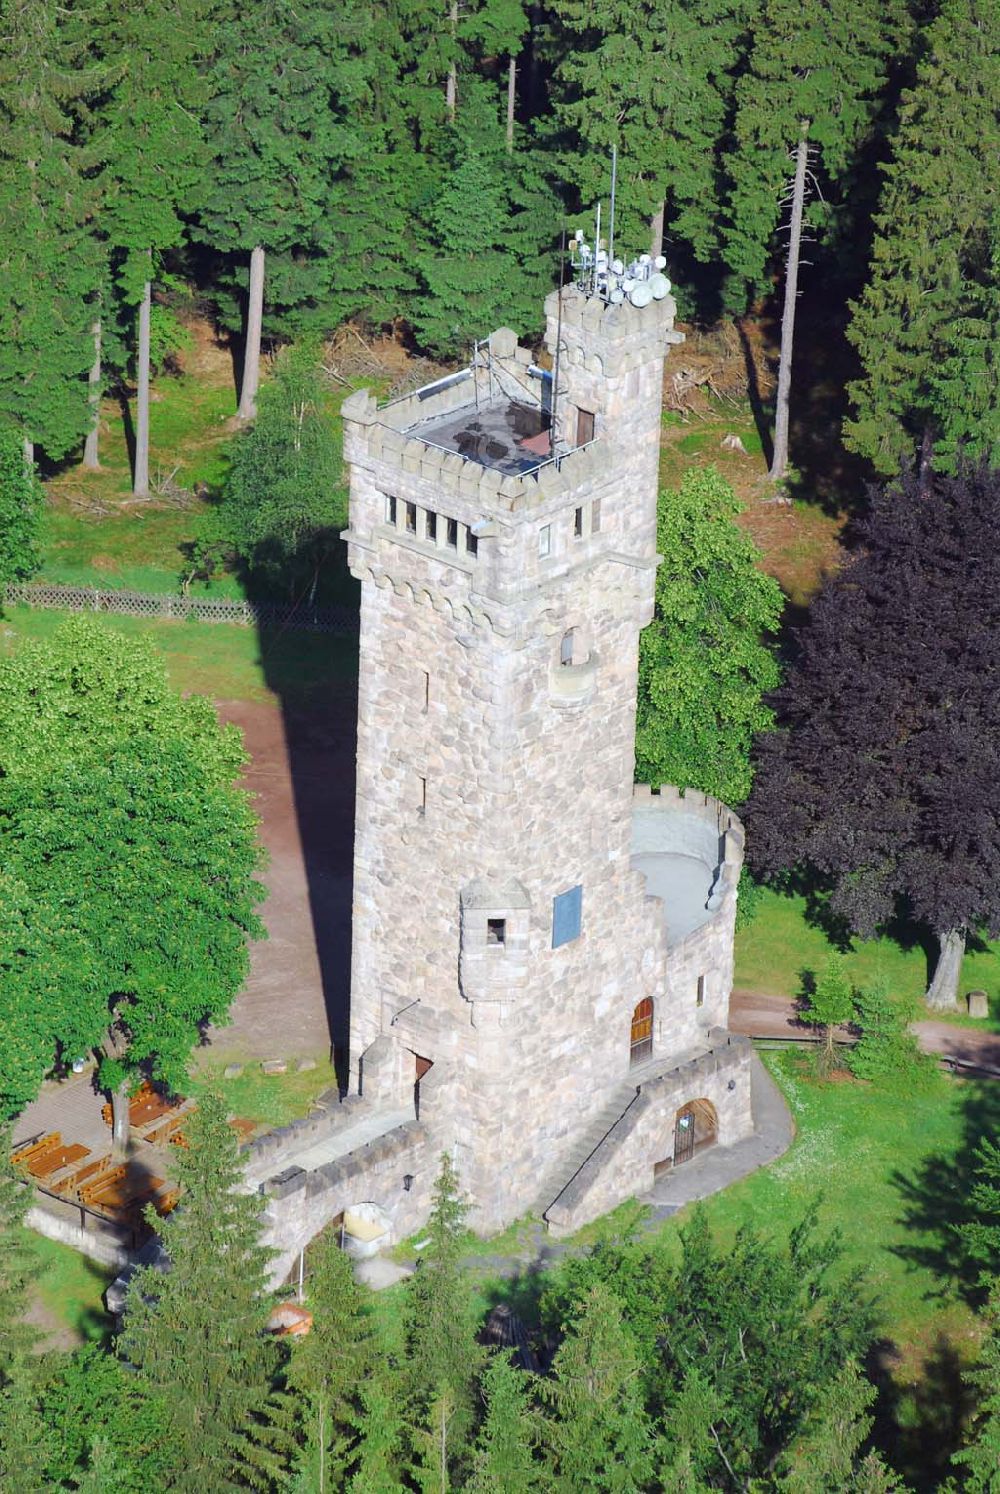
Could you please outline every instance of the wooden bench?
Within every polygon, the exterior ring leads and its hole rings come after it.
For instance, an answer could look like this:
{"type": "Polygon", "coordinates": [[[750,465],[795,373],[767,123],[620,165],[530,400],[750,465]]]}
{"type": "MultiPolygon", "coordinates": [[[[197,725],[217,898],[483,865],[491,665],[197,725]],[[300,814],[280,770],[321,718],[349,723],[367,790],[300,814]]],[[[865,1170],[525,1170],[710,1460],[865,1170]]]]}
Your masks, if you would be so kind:
{"type": "Polygon", "coordinates": [[[36,1139],[15,1151],[11,1159],[14,1165],[29,1167],[32,1161],[62,1145],[61,1133],[55,1132],[36,1139]]]}

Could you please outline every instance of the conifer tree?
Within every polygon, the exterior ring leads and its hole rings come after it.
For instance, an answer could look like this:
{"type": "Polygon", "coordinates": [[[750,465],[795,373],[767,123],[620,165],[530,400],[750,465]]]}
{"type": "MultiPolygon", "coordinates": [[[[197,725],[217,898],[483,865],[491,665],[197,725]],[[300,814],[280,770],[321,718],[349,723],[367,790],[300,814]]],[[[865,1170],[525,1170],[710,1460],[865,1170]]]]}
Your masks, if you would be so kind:
{"type": "Polygon", "coordinates": [[[400,1377],[391,1361],[386,1359],[375,1366],[371,1374],[359,1387],[360,1411],[357,1421],[358,1432],[356,1466],[347,1485],[351,1494],[407,1494],[409,1485],[402,1482],[408,1463],[406,1450],[407,1428],[403,1412],[404,1396],[400,1377]]]}
{"type": "Polygon", "coordinates": [[[40,1412],[37,1369],[31,1360],[22,1356],[13,1364],[0,1388],[0,1486],[6,1494],[38,1494],[48,1487],[47,1472],[53,1448],[53,1438],[40,1412]]]}
{"type": "Polygon", "coordinates": [[[277,308],[321,302],[330,276],[337,278],[343,257],[338,213],[330,198],[348,163],[364,151],[364,127],[357,114],[364,81],[373,59],[367,47],[365,11],[357,4],[332,8],[322,0],[270,0],[255,7],[253,27],[248,28],[243,7],[226,3],[214,31],[214,56],[208,78],[204,118],[211,159],[206,193],[199,209],[199,232],[215,252],[249,258],[249,293],[245,325],[245,352],[239,414],[244,420],[255,417],[265,299],[265,263],[270,260],[270,288],[266,299],[277,308]]]}
{"type": "Polygon", "coordinates": [[[1,426],[0,431],[0,586],[7,582],[25,579],[35,571],[40,563],[37,539],[41,516],[42,492],[33,465],[26,461],[23,440],[13,426],[1,426]]]}
{"type": "Polygon", "coordinates": [[[430,1242],[416,1271],[407,1284],[405,1315],[413,1426],[417,1429],[416,1441],[423,1461],[432,1471],[440,1466],[443,1440],[445,1467],[450,1471],[464,1459],[473,1421],[475,1387],[484,1352],[476,1345],[469,1296],[460,1266],[460,1249],[468,1206],[460,1191],[458,1176],[450,1157],[444,1153],[433,1193],[433,1206],[426,1229],[430,1242]]]}
{"type": "Polygon", "coordinates": [[[31,1191],[16,1174],[10,1161],[11,1129],[9,1124],[0,1126],[0,1387],[8,1379],[17,1363],[24,1359],[34,1343],[35,1334],[23,1320],[27,1292],[38,1272],[38,1264],[24,1222],[31,1200],[31,1191]]]}
{"type": "Polygon", "coordinates": [[[293,1347],[285,1379],[295,1403],[302,1436],[296,1464],[316,1494],[342,1489],[356,1452],[357,1428],[363,1412],[360,1390],[374,1372],[379,1349],[372,1330],[365,1290],[356,1283],[351,1259],[328,1232],[315,1247],[307,1301],[314,1318],[310,1333],[293,1347]]]}
{"type": "Polygon", "coordinates": [[[803,1021],[823,1028],[823,1044],[820,1061],[822,1070],[829,1075],[835,1064],[834,1027],[850,1021],[854,1013],[853,988],[842,957],[835,953],[830,955],[808,998],[808,1008],[801,1013],[803,1021]]]}
{"type": "Polygon", "coordinates": [[[744,50],[747,17],[753,6],[744,0],[577,0],[557,0],[551,9],[560,30],[561,56],[555,73],[555,118],[571,135],[569,148],[561,144],[566,173],[585,204],[608,199],[611,146],[618,146],[615,241],[629,254],[648,247],[660,254],[665,230],[671,248],[686,248],[698,261],[707,262],[717,252],[721,150],[731,121],[733,77],[744,50]]]}
{"type": "Polygon", "coordinates": [[[995,374],[981,387],[982,351],[995,315],[995,165],[1000,149],[1000,12],[992,0],[946,0],[926,33],[925,50],[913,87],[902,100],[879,207],[869,280],[854,307],[848,334],[859,355],[864,374],[848,389],[856,411],[845,427],[845,442],[870,460],[879,472],[891,475],[922,451],[924,463],[942,431],[950,452],[962,434],[971,434],[973,451],[987,450],[995,436],[998,403],[995,374]],[[977,418],[969,431],[964,411],[982,412],[986,429],[981,434],[977,418]]]}
{"type": "Polygon", "coordinates": [[[509,1353],[496,1351],[490,1357],[482,1376],[481,1388],[486,1408],[473,1457],[471,1474],[464,1487],[471,1494],[525,1494],[548,1487],[545,1467],[537,1461],[536,1450],[541,1434],[540,1418],[531,1405],[531,1378],[512,1365],[509,1353]]]}
{"type": "Polygon", "coordinates": [[[121,298],[136,318],[135,356],[137,388],[133,493],[142,498],[149,493],[149,400],[152,285],[163,253],[182,243],[185,234],[183,215],[195,206],[203,186],[204,150],[202,131],[196,112],[202,96],[202,62],[208,50],[214,0],[167,0],[163,5],[119,7],[114,0],[95,0],[91,23],[99,58],[117,77],[105,109],[105,122],[115,142],[102,209],[102,223],[114,261],[121,298]]]}
{"type": "Polygon", "coordinates": [[[626,1494],[645,1486],[654,1471],[654,1438],[641,1395],[640,1364],[634,1341],[623,1325],[621,1307],[612,1293],[602,1285],[595,1285],[586,1297],[553,1362],[553,1379],[539,1386],[550,1408],[544,1436],[553,1464],[553,1488],[561,1494],[580,1494],[590,1490],[626,1494]]]}
{"type": "Polygon", "coordinates": [[[954,1461],[961,1470],[961,1488],[972,1494],[996,1494],[1000,1487],[1000,1279],[995,1278],[984,1315],[987,1329],[976,1368],[969,1372],[968,1379],[976,1396],[976,1413],[973,1419],[969,1444],[955,1455],[954,1461]]]}
{"type": "Polygon", "coordinates": [[[754,30],[747,69],[737,85],[734,145],[726,163],[732,180],[725,253],[732,270],[758,293],[764,287],[770,247],[778,227],[792,154],[794,165],[771,478],[779,482],[785,475],[788,459],[790,390],[798,268],[810,150],[829,188],[848,173],[880,102],[889,62],[901,43],[904,9],[899,0],[860,0],[846,9],[835,0],[817,0],[805,7],[796,0],[764,0],[754,30]]]}
{"type": "Polygon", "coordinates": [[[153,1397],[160,1410],[169,1462],[167,1486],[193,1494],[239,1487],[244,1476],[253,1482],[262,1449],[250,1436],[251,1423],[263,1411],[278,1368],[279,1350],[265,1332],[269,1306],[267,1276],[269,1253],[260,1242],[259,1198],[241,1191],[243,1169],[235,1133],[227,1123],[224,1103],[215,1095],[205,1095],[187,1127],[189,1148],[179,1151],[175,1168],[182,1199],[174,1213],[156,1224],[170,1263],[165,1271],[145,1266],[130,1280],[124,1330],[118,1342],[119,1352],[135,1369],[140,1385],[153,1397]]]}
{"type": "Polygon", "coordinates": [[[499,126],[496,103],[486,86],[470,82],[456,129],[447,134],[441,154],[441,180],[422,225],[416,263],[421,285],[410,316],[421,346],[443,357],[467,354],[473,341],[505,323],[523,334],[537,325],[542,301],[556,279],[557,202],[531,150],[508,157],[499,126]]]}
{"type": "Polygon", "coordinates": [[[0,48],[0,267],[3,273],[3,295],[0,299],[0,413],[12,421],[24,443],[30,466],[35,442],[52,458],[64,457],[82,438],[87,425],[86,372],[91,359],[89,299],[96,279],[95,244],[87,223],[89,202],[85,173],[93,163],[75,141],[80,108],[98,85],[79,44],[71,35],[66,10],[51,0],[4,0],[0,7],[3,44],[0,48]]]}
{"type": "Polygon", "coordinates": [[[782,1494],[812,1494],[819,1489],[837,1490],[839,1494],[879,1494],[903,1487],[886,1468],[876,1453],[862,1454],[861,1450],[872,1428],[873,1420],[869,1410],[878,1395],[875,1387],[865,1379],[854,1361],[848,1361],[836,1379],[822,1391],[802,1433],[782,1457],[782,1470],[777,1485],[782,1494]]]}

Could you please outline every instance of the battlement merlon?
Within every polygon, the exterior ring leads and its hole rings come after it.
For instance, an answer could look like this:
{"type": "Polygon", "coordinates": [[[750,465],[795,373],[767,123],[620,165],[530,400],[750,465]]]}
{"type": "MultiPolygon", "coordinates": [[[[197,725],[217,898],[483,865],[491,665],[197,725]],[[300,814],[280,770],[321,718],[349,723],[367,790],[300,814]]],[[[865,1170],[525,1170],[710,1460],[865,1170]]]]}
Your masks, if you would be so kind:
{"type": "Polygon", "coordinates": [[[461,593],[489,604],[497,626],[504,627],[496,608],[541,595],[570,570],[607,564],[625,568],[619,584],[636,593],[643,615],[650,611],[656,556],[656,501],[663,363],[669,345],[683,338],[673,331],[674,302],[668,297],[641,308],[606,304],[569,285],[546,301],[547,337],[554,356],[557,329],[560,335],[554,454],[551,448],[550,417],[554,381],[508,329],[500,329],[478,348],[472,364],[382,406],[364,389],[348,397],[342,407],[345,453],[351,480],[349,562],[354,575],[417,583],[432,596],[461,593]]]}

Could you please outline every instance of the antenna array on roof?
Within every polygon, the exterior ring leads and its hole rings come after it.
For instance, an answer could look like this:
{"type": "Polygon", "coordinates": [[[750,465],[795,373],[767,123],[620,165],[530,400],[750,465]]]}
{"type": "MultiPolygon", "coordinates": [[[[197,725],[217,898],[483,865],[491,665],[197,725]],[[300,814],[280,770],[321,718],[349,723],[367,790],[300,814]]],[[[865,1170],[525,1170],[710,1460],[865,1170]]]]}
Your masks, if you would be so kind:
{"type": "Polygon", "coordinates": [[[587,243],[584,230],[578,229],[570,243],[571,259],[575,284],[587,296],[596,296],[610,304],[620,304],[626,300],[638,308],[647,305],[650,301],[663,299],[671,291],[671,282],[663,272],[666,265],[666,257],[643,254],[627,264],[614,256],[614,222],[617,164],[617,151],[612,150],[610,232],[607,244],[601,237],[601,203],[597,205],[593,245],[587,243]]]}

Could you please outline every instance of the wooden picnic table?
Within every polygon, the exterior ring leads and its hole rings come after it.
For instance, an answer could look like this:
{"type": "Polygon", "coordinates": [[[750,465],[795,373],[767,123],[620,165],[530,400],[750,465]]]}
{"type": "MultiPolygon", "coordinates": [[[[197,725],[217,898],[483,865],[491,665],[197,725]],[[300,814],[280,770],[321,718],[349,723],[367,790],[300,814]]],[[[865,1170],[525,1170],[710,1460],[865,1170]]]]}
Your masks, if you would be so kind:
{"type": "Polygon", "coordinates": [[[39,1179],[47,1178],[73,1163],[78,1162],[90,1155],[90,1149],[82,1144],[75,1143],[67,1145],[59,1145],[29,1159],[27,1163],[27,1169],[32,1176],[39,1179]]]}

